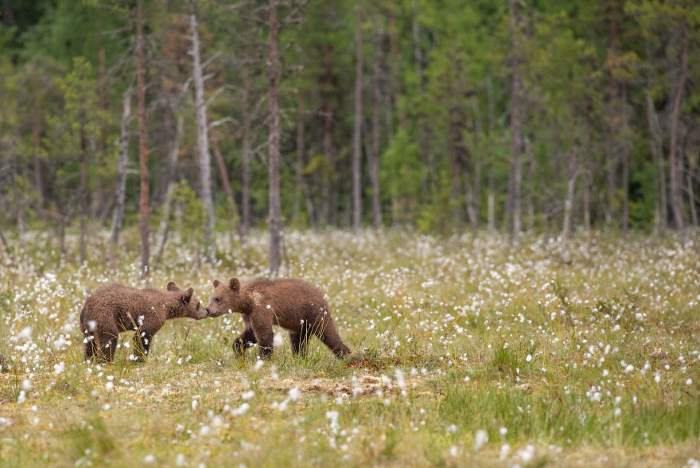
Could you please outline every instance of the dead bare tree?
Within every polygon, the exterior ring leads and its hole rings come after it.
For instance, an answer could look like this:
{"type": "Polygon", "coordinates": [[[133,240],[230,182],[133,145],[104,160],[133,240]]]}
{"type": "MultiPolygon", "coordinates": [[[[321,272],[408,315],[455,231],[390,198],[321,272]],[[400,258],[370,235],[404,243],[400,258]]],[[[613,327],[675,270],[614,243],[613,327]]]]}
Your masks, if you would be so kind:
{"type": "Polygon", "coordinates": [[[112,248],[114,249],[118,243],[120,234],[123,224],[126,193],[127,170],[128,164],[128,153],[130,136],[129,129],[129,125],[131,118],[131,102],[133,91],[130,86],[123,94],[122,114],[119,143],[119,157],[117,167],[117,183],[115,193],[115,206],[113,214],[111,237],[112,248]]]}
{"type": "Polygon", "coordinates": [[[164,250],[170,231],[172,212],[172,207],[174,198],[177,163],[183,131],[183,116],[177,112],[177,104],[171,104],[170,109],[171,113],[175,114],[175,122],[174,135],[171,146],[169,150],[167,163],[168,167],[165,194],[163,205],[163,211],[160,222],[157,238],[159,242],[156,257],[159,262],[162,257],[164,250]]]}
{"type": "Polygon", "coordinates": [[[214,232],[215,228],[215,213],[212,195],[211,182],[211,159],[209,149],[207,114],[206,103],[204,97],[204,81],[200,51],[200,47],[197,18],[194,3],[192,3],[190,17],[192,47],[191,52],[193,63],[193,78],[195,94],[195,101],[197,128],[197,148],[200,178],[200,194],[207,218],[204,228],[204,241],[207,258],[213,259],[215,248],[214,232]]]}

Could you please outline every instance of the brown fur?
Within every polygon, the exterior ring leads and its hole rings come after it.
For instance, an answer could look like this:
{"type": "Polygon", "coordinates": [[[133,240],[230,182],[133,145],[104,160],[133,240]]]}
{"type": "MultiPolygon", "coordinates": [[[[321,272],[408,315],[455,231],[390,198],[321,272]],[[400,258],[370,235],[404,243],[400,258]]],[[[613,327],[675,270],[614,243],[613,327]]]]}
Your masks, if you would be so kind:
{"type": "Polygon", "coordinates": [[[186,317],[198,320],[206,317],[206,311],[193,295],[192,287],[183,292],[173,282],[169,282],[166,291],[151,289],[138,289],[115,284],[100,287],[86,299],[80,317],[81,332],[85,337],[85,359],[96,358],[113,361],[119,333],[135,329],[134,340],[135,354],[142,360],[148,353],[154,336],[168,319],[186,317]]]}
{"type": "Polygon", "coordinates": [[[271,356],[273,343],[273,325],[278,325],[289,331],[292,349],[295,354],[304,354],[310,336],[315,335],[340,358],[348,355],[350,351],[338,334],[327,303],[321,291],[313,285],[298,279],[279,279],[275,280],[257,279],[243,285],[235,277],[226,284],[214,281],[214,292],[207,310],[208,316],[213,317],[227,313],[236,312],[241,314],[246,328],[234,342],[234,350],[240,354],[247,348],[257,343],[260,348],[260,355],[264,358],[271,356]]]}

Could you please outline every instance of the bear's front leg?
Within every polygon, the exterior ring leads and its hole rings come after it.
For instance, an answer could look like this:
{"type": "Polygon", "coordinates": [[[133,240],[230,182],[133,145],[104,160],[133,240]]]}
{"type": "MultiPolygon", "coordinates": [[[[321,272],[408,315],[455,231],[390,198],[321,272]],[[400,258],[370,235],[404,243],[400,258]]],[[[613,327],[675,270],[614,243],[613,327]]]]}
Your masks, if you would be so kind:
{"type": "Polygon", "coordinates": [[[257,341],[254,333],[251,327],[246,327],[246,328],[233,343],[233,347],[234,351],[238,354],[242,354],[248,348],[253,346],[257,341]]]}
{"type": "Polygon", "coordinates": [[[259,354],[260,358],[265,359],[269,358],[272,354],[274,334],[273,332],[271,315],[267,314],[261,309],[253,312],[250,318],[251,326],[260,349],[259,354]]]}
{"type": "Polygon", "coordinates": [[[153,337],[155,333],[150,332],[145,330],[139,330],[137,329],[135,333],[133,342],[134,346],[134,354],[137,361],[144,361],[149,352],[152,343],[153,337]]]}

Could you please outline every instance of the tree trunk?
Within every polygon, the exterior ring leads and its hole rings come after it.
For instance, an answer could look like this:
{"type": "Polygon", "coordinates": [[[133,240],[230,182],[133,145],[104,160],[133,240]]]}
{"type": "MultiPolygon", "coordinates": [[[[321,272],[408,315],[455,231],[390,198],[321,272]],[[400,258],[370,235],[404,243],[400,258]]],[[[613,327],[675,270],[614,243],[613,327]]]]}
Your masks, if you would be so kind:
{"type": "Polygon", "coordinates": [[[372,193],[372,205],[373,225],[375,229],[380,229],[383,223],[380,194],[379,162],[380,158],[381,133],[381,125],[380,121],[382,106],[382,99],[380,83],[381,65],[381,33],[378,33],[375,48],[373,60],[372,87],[372,121],[371,150],[369,153],[369,171],[372,193]]]}
{"type": "Polygon", "coordinates": [[[487,197],[487,219],[488,229],[491,233],[496,231],[495,219],[496,215],[496,203],[495,196],[492,179],[489,179],[489,189],[487,197]]]}
{"type": "Polygon", "coordinates": [[[11,258],[11,255],[9,251],[9,245],[7,241],[6,237],[5,237],[1,227],[0,228],[0,243],[3,247],[6,255],[11,258]]]}
{"type": "Polygon", "coordinates": [[[692,226],[697,228],[698,224],[698,215],[696,205],[696,200],[694,192],[693,179],[693,175],[695,171],[696,162],[690,158],[689,159],[688,169],[686,173],[686,182],[688,198],[689,202],[690,220],[692,226]]]}
{"type": "Polygon", "coordinates": [[[671,206],[676,229],[685,229],[685,220],[683,208],[682,187],[682,161],[678,154],[678,140],[680,115],[683,102],[688,70],[688,43],[687,32],[684,28],[680,33],[681,37],[680,68],[673,98],[670,120],[669,166],[670,178],[671,206]]]}
{"type": "Polygon", "coordinates": [[[176,105],[171,105],[171,114],[175,114],[176,120],[174,132],[171,146],[168,154],[165,195],[163,203],[163,211],[160,222],[157,239],[159,243],[156,257],[159,262],[162,257],[164,250],[170,231],[175,184],[177,168],[177,164],[180,148],[181,139],[183,131],[183,118],[179,113],[176,105]]]}
{"type": "Polygon", "coordinates": [[[621,182],[623,189],[622,223],[622,229],[625,236],[628,232],[629,228],[629,153],[624,149],[622,156],[621,167],[622,165],[622,180],[621,182]]]}
{"type": "Polygon", "coordinates": [[[313,205],[311,199],[308,195],[308,190],[304,176],[304,168],[306,164],[306,153],[305,110],[304,95],[300,92],[298,98],[298,109],[296,139],[297,159],[295,163],[295,174],[296,188],[294,200],[293,215],[294,220],[299,221],[301,215],[302,203],[305,203],[309,222],[313,221],[314,215],[313,205]]]}
{"type": "Polygon", "coordinates": [[[204,228],[204,240],[206,256],[212,261],[216,250],[214,234],[215,226],[215,211],[212,197],[211,178],[211,166],[209,148],[207,114],[206,103],[204,97],[204,81],[200,55],[200,49],[197,20],[193,2],[190,17],[192,47],[193,71],[197,128],[197,144],[200,179],[200,194],[207,218],[204,228]]]}
{"type": "Polygon", "coordinates": [[[583,224],[586,231],[591,231],[591,183],[590,170],[586,171],[585,181],[584,185],[582,198],[583,210],[583,224]]]}
{"type": "Polygon", "coordinates": [[[535,160],[529,140],[526,138],[524,141],[525,150],[527,161],[527,172],[526,176],[527,180],[526,205],[528,216],[528,224],[527,229],[530,233],[534,231],[535,221],[534,188],[536,183],[534,179],[535,175],[535,160]]]}
{"type": "Polygon", "coordinates": [[[246,67],[241,70],[244,86],[242,99],[243,113],[242,146],[242,233],[245,238],[251,227],[250,179],[251,179],[250,167],[252,156],[250,139],[251,127],[250,90],[251,86],[249,73],[246,67]]]}
{"type": "Polygon", "coordinates": [[[657,204],[656,227],[657,231],[664,231],[667,225],[668,216],[667,205],[666,173],[663,152],[663,139],[653,100],[649,91],[647,89],[646,94],[646,103],[647,123],[650,136],[649,140],[652,154],[657,170],[656,174],[657,198],[657,204]]]}
{"type": "Polygon", "coordinates": [[[625,235],[628,233],[629,227],[629,169],[630,147],[631,145],[629,141],[630,130],[628,127],[627,104],[627,91],[624,83],[621,85],[622,89],[619,105],[620,107],[619,111],[621,122],[621,126],[619,134],[621,157],[623,198],[622,215],[622,228],[625,235]]]}
{"type": "Polygon", "coordinates": [[[335,150],[333,141],[334,119],[332,100],[335,89],[335,77],[333,71],[331,57],[332,50],[327,50],[324,55],[323,61],[324,71],[320,80],[321,108],[321,113],[323,124],[323,150],[326,162],[322,175],[322,185],[321,216],[323,224],[333,224],[335,217],[335,193],[333,185],[335,181],[335,150]]]}
{"type": "Polygon", "coordinates": [[[268,55],[268,66],[269,94],[268,98],[269,114],[268,164],[269,176],[269,230],[270,234],[269,257],[269,268],[271,276],[276,276],[279,270],[281,259],[281,215],[279,177],[280,151],[280,122],[278,97],[279,67],[277,35],[278,35],[277,0],[270,0],[268,24],[269,30],[268,55]]]}
{"type": "MultiPolygon", "coordinates": [[[[487,178],[488,191],[487,196],[487,223],[489,232],[495,232],[496,228],[496,209],[495,190],[494,171],[493,164],[490,164],[488,168],[489,172],[487,178]]],[[[494,131],[495,121],[495,104],[493,94],[493,87],[491,79],[487,79],[486,83],[487,95],[487,146],[489,155],[491,155],[492,149],[492,136],[494,131]]]]}
{"type": "Polygon", "coordinates": [[[146,117],[145,92],[145,45],[143,29],[144,18],[143,7],[143,0],[138,0],[137,7],[136,69],[138,106],[139,136],[140,195],[139,200],[139,227],[141,242],[141,271],[143,278],[149,274],[149,258],[150,254],[149,245],[149,177],[148,160],[149,156],[148,141],[148,133],[146,117]]]}
{"type": "Polygon", "coordinates": [[[353,142],[352,155],[353,219],[352,223],[354,229],[360,229],[362,222],[362,172],[361,168],[362,152],[362,133],[363,111],[363,71],[364,63],[362,25],[362,14],[358,5],[358,12],[356,20],[355,41],[356,54],[355,73],[354,117],[353,142]]]}
{"type": "Polygon", "coordinates": [[[607,73],[606,134],[605,154],[606,184],[606,190],[605,219],[607,224],[612,224],[616,216],[617,202],[616,198],[618,166],[621,158],[619,153],[620,149],[621,117],[621,110],[620,85],[615,76],[615,70],[618,66],[620,51],[620,39],[618,2],[614,0],[608,0],[606,4],[606,17],[608,26],[607,73]]]}
{"type": "Polygon", "coordinates": [[[2,17],[3,25],[8,28],[14,26],[15,22],[14,13],[12,7],[12,0],[3,0],[3,11],[2,17]]]}
{"type": "MultiPolygon", "coordinates": [[[[43,162],[40,154],[42,125],[42,114],[41,103],[39,100],[39,92],[35,88],[32,110],[32,124],[31,135],[32,147],[34,154],[33,160],[34,170],[34,178],[39,197],[39,202],[38,204],[40,212],[44,210],[46,205],[47,192],[43,175],[43,162]]],[[[33,79],[35,86],[41,86],[38,70],[35,66],[33,69],[34,74],[33,79]]]]}
{"type": "Polygon", "coordinates": [[[129,142],[130,137],[129,128],[129,124],[131,117],[131,105],[132,89],[128,87],[123,96],[123,110],[121,122],[119,145],[119,157],[117,167],[117,184],[115,194],[115,206],[113,215],[111,237],[111,242],[114,247],[118,244],[121,230],[123,225],[124,213],[124,207],[126,195],[126,189],[129,142]]]}
{"type": "Polygon", "coordinates": [[[577,158],[574,150],[572,149],[569,158],[569,165],[567,187],[566,196],[564,204],[564,214],[561,238],[563,242],[569,240],[572,230],[572,222],[573,204],[575,196],[575,187],[576,179],[578,175],[577,158]]]}
{"type": "Polygon", "coordinates": [[[512,41],[511,76],[510,120],[511,132],[511,158],[508,189],[508,205],[509,227],[511,238],[517,238],[521,231],[521,155],[523,146],[522,133],[522,100],[523,86],[520,68],[522,59],[519,42],[522,38],[518,8],[516,4],[518,0],[509,0],[510,22],[512,41]]]}
{"type": "Polygon", "coordinates": [[[87,155],[86,138],[84,132],[84,123],[81,121],[80,128],[80,192],[79,198],[80,202],[80,221],[79,244],[79,264],[83,266],[86,261],[86,246],[88,207],[88,193],[87,180],[88,176],[87,169],[87,155]]]}
{"type": "Polygon", "coordinates": [[[239,236],[241,235],[237,204],[235,198],[232,188],[231,188],[227,170],[225,160],[220,150],[218,139],[212,136],[212,144],[213,150],[222,186],[229,202],[229,207],[231,211],[231,219],[235,230],[237,231],[239,236]]]}

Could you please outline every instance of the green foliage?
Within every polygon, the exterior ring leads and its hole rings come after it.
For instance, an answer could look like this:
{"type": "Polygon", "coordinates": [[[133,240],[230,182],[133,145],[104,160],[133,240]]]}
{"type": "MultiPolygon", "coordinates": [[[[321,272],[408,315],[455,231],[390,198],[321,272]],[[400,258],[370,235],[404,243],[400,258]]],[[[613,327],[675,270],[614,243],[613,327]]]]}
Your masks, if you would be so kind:
{"type": "Polygon", "coordinates": [[[176,230],[185,242],[199,244],[203,241],[203,228],[205,220],[204,208],[200,199],[190,186],[186,180],[181,180],[176,183],[173,193],[173,201],[176,213],[176,230]]]}
{"type": "MultiPolygon", "coordinates": [[[[342,225],[350,218],[352,185],[351,152],[354,125],[355,35],[358,24],[363,36],[363,160],[361,178],[365,221],[369,221],[372,192],[368,160],[375,147],[374,122],[380,163],[380,203],[386,224],[410,224],[422,231],[461,231],[469,224],[468,208],[475,207],[478,225],[487,221],[489,195],[496,197],[496,226],[504,227],[510,174],[512,74],[522,75],[522,205],[535,229],[560,229],[568,180],[576,176],[573,210],[573,225],[582,225],[584,197],[588,197],[590,217],[594,225],[622,225],[623,206],[628,206],[631,226],[648,230],[654,222],[659,186],[645,99],[650,94],[659,123],[662,156],[668,160],[670,136],[669,120],[684,43],[689,51],[688,75],[680,115],[684,131],[678,154],[697,194],[697,117],[700,94],[690,88],[698,80],[697,53],[700,10],[691,0],[606,2],[601,0],[516,2],[515,22],[507,2],[450,0],[407,0],[385,3],[311,0],[302,10],[284,4],[279,10],[285,21],[279,40],[283,71],[279,92],[282,110],[282,208],[285,221],[301,227],[324,223],[321,213],[328,204],[334,224],[342,225]],[[621,162],[629,161],[629,183],[623,187],[621,162]],[[296,169],[303,168],[300,185],[296,169]]],[[[87,153],[89,205],[106,220],[114,190],[123,90],[133,85],[134,4],[107,0],[12,2],[8,27],[0,31],[0,99],[0,135],[3,225],[23,218],[72,221],[79,183],[79,154],[87,153]]],[[[236,7],[210,1],[196,5],[208,84],[205,90],[211,137],[221,149],[238,205],[242,198],[243,122],[249,125],[251,213],[255,224],[264,224],[267,216],[267,65],[263,58],[267,42],[266,9],[247,2],[236,7]]],[[[187,2],[145,2],[147,112],[151,183],[155,202],[160,202],[176,113],[186,118],[177,168],[194,187],[198,174],[190,159],[196,138],[192,97],[184,86],[190,84],[189,9],[187,2]]],[[[129,176],[125,219],[133,224],[139,192],[129,176]]],[[[219,213],[225,217],[229,206],[219,181],[212,177],[219,213]]],[[[130,122],[129,174],[134,172],[135,125],[130,122]]],[[[231,223],[218,223],[218,229],[232,230],[231,223]]],[[[691,214],[687,196],[682,209],[691,214]]]]}

